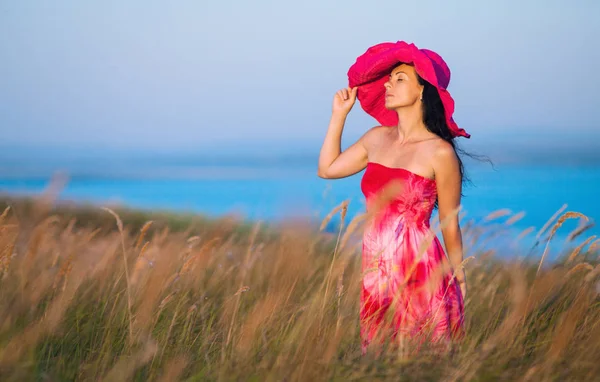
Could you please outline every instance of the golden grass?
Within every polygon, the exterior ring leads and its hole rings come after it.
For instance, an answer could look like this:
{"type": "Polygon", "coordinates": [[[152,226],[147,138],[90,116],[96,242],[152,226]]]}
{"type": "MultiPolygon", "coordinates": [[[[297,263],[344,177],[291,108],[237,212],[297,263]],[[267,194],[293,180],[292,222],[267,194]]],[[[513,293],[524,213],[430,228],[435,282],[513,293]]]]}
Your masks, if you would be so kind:
{"type": "MultiPolygon", "coordinates": [[[[466,257],[464,262],[468,283],[466,303],[466,337],[451,354],[441,356],[428,347],[400,358],[389,346],[378,355],[361,356],[358,320],[358,308],[361,273],[360,244],[361,224],[367,220],[363,215],[346,225],[347,201],[339,205],[325,220],[324,227],[335,213],[342,215],[340,231],[333,236],[292,224],[273,227],[257,222],[249,227],[231,220],[166,224],[164,216],[149,216],[143,221],[122,210],[54,210],[45,198],[37,204],[14,202],[0,216],[0,380],[211,381],[247,380],[251,381],[384,380],[402,381],[525,380],[591,380],[600,374],[600,325],[598,241],[591,237],[555,263],[542,267],[546,250],[539,262],[496,259],[492,252],[474,252],[480,233],[476,227],[465,226],[466,257]]],[[[539,232],[550,230],[550,239],[567,219],[588,219],[575,212],[567,212],[539,232]]],[[[487,216],[487,222],[508,215],[507,226],[523,217],[505,210],[487,216]]]]}

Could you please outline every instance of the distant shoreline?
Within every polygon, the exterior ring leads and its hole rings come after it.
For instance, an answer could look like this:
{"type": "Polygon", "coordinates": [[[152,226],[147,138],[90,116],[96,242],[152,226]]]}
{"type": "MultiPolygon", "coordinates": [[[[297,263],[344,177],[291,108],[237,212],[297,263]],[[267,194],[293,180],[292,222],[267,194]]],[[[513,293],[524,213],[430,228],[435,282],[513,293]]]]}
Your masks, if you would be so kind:
{"type": "MultiPolygon", "coordinates": [[[[255,177],[265,177],[316,174],[316,163],[318,159],[318,152],[304,151],[292,151],[285,153],[266,151],[253,153],[233,152],[210,153],[204,152],[190,153],[182,152],[164,153],[119,151],[91,151],[46,149],[35,151],[12,149],[0,150],[0,179],[32,179],[47,178],[58,172],[67,174],[74,179],[96,178],[117,179],[248,179],[255,177]]],[[[600,166],[600,148],[596,150],[576,150],[565,148],[548,152],[541,150],[514,149],[499,147],[482,150],[467,148],[466,152],[489,157],[492,163],[480,162],[463,155],[463,161],[467,170],[485,168],[491,170],[498,166],[526,166],[591,167],[596,168],[600,166]]]]}
{"type": "MultiPolygon", "coordinates": [[[[35,144],[19,142],[0,142],[0,168],[34,166],[44,163],[68,164],[72,162],[118,164],[144,164],[188,166],[274,166],[279,165],[308,167],[317,162],[322,137],[314,140],[284,141],[257,141],[199,142],[191,147],[147,147],[141,146],[121,147],[93,144],[35,144]]],[[[573,136],[566,134],[549,136],[545,132],[533,133],[507,131],[506,134],[477,139],[457,141],[459,147],[469,153],[487,156],[497,165],[523,165],[540,164],[555,165],[600,166],[600,128],[599,131],[573,136]]],[[[344,135],[342,149],[348,146],[355,138],[344,135]]],[[[465,162],[477,164],[468,157],[464,157],[465,162]]]]}

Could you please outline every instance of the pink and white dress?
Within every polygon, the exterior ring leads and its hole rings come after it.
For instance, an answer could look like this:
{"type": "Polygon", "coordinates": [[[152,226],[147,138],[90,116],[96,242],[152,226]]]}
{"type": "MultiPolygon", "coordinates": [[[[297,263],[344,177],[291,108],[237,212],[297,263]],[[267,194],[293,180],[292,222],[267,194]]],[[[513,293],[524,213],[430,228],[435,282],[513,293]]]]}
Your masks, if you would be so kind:
{"type": "Polygon", "coordinates": [[[369,162],[361,180],[361,189],[366,199],[368,212],[374,208],[381,191],[394,180],[400,189],[383,206],[379,206],[375,214],[367,226],[363,235],[362,254],[363,279],[360,300],[360,329],[363,355],[375,339],[397,338],[398,334],[412,339],[422,334],[431,341],[440,341],[444,344],[463,336],[464,308],[463,297],[458,283],[451,281],[453,272],[441,244],[430,228],[430,220],[437,196],[436,181],[400,168],[392,168],[373,162],[369,162]]]}

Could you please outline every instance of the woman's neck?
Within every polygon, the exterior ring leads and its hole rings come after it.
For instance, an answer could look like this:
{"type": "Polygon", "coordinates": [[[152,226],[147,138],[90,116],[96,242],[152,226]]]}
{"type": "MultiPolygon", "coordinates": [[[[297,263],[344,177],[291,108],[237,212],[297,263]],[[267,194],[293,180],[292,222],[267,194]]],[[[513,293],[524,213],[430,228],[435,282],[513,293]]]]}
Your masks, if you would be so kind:
{"type": "Polygon", "coordinates": [[[409,107],[404,107],[397,110],[399,121],[397,127],[397,135],[399,143],[407,143],[414,140],[419,140],[429,134],[425,124],[422,119],[421,103],[418,102],[409,107]]]}

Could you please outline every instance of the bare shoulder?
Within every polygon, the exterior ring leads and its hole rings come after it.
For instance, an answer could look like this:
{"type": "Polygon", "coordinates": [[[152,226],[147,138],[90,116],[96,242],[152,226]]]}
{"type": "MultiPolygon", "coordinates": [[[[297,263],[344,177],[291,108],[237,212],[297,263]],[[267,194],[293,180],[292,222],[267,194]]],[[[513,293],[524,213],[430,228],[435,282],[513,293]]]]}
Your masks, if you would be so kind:
{"type": "Polygon", "coordinates": [[[378,137],[383,136],[381,135],[389,130],[387,127],[378,125],[371,128],[365,133],[365,137],[372,138],[378,137]]]}
{"type": "Polygon", "coordinates": [[[453,171],[458,168],[458,158],[455,149],[452,144],[442,139],[438,139],[440,140],[436,140],[432,148],[432,156],[431,154],[433,168],[436,173],[440,173],[444,172],[453,171]]]}
{"type": "Polygon", "coordinates": [[[366,146],[371,146],[375,145],[385,137],[383,136],[389,132],[389,128],[382,126],[375,126],[368,130],[363,136],[363,141],[366,146]]]}
{"type": "Polygon", "coordinates": [[[437,139],[432,148],[432,157],[434,162],[456,161],[457,159],[455,150],[452,144],[442,139],[437,139]]]}

